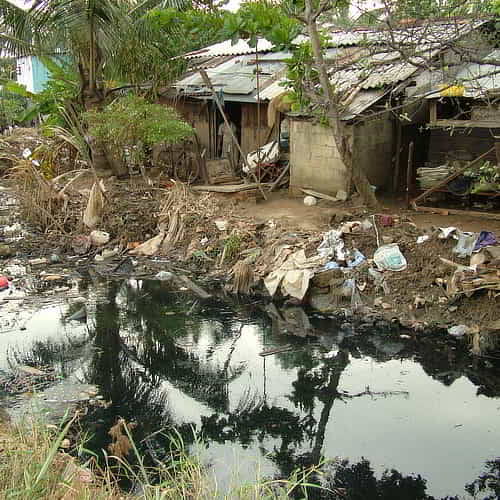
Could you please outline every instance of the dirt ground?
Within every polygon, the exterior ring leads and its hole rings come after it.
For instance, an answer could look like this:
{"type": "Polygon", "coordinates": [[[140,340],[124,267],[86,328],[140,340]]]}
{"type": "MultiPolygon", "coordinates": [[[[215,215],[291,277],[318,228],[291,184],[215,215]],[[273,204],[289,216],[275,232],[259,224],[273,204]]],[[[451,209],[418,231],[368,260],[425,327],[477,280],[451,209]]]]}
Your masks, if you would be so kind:
{"type": "MultiPolygon", "coordinates": [[[[407,269],[400,272],[383,272],[388,289],[385,293],[368,277],[373,256],[378,247],[375,230],[361,231],[343,234],[347,248],[357,248],[367,259],[348,274],[356,280],[364,311],[392,322],[396,321],[417,331],[427,327],[449,327],[464,324],[473,332],[491,331],[498,320],[498,292],[481,290],[466,295],[462,290],[452,296],[447,293],[457,268],[442,262],[441,257],[465,266],[469,260],[459,259],[451,252],[457,240],[437,238],[439,227],[455,226],[464,231],[493,231],[500,236],[500,222],[483,218],[423,213],[407,210],[401,198],[381,197],[379,214],[371,214],[356,195],[344,203],[320,200],[312,207],[305,206],[302,197],[291,197],[286,190],[270,194],[266,202],[243,196],[195,193],[186,188],[158,182],[153,186],[146,184],[139,175],[127,181],[106,180],[106,204],[97,229],[109,232],[111,240],[102,249],[94,247],[79,253],[74,243],[77,237],[87,238],[90,231],[81,222],[92,181],[80,179],[68,192],[68,204],[64,207],[51,203],[53,222],[43,231],[32,225],[27,236],[15,244],[17,254],[29,258],[51,255],[55,252],[72,259],[78,254],[91,265],[100,266],[93,259],[105,249],[118,248],[118,253],[107,269],[113,269],[128,256],[131,248],[157,235],[162,226],[167,235],[160,250],[148,257],[133,256],[141,262],[142,276],[158,271],[155,256],[167,257],[199,279],[215,278],[226,283],[229,290],[234,287],[236,263],[246,263],[252,292],[263,293],[262,281],[276,266],[276,249],[284,245],[314,255],[324,233],[351,221],[376,220],[380,244],[396,242],[408,263],[407,269]],[[393,221],[388,227],[380,223],[380,215],[390,215],[393,221]],[[428,235],[428,241],[418,245],[417,236],[428,235]],[[227,226],[220,230],[221,220],[227,226]]],[[[344,302],[331,300],[332,294],[312,287],[302,302],[328,312],[350,305],[344,302]],[[322,296],[319,302],[311,296],[317,292],[322,296]]],[[[496,262],[490,271],[500,275],[496,262]]]]}

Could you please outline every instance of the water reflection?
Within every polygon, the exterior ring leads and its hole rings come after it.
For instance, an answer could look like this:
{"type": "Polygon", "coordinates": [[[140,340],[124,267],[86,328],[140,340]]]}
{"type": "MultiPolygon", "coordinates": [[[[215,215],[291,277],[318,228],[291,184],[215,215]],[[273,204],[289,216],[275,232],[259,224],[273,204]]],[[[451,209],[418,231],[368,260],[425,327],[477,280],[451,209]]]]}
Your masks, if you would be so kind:
{"type": "MultiPolygon", "coordinates": [[[[176,425],[187,444],[201,438],[208,446],[201,452],[217,474],[219,484],[229,484],[232,480],[227,450],[261,456],[263,473],[283,477],[297,468],[321,463],[322,458],[349,457],[349,461],[339,460],[326,479],[332,492],[317,490],[309,494],[321,498],[392,498],[421,499],[442,498],[449,493],[463,495],[466,480],[468,493],[483,492],[485,498],[498,470],[498,460],[489,463],[487,472],[481,472],[483,462],[498,454],[500,429],[497,398],[500,391],[500,371],[497,363],[471,357],[438,337],[416,341],[385,337],[378,331],[359,333],[349,325],[339,325],[327,318],[306,316],[302,310],[235,304],[230,308],[223,303],[193,304],[193,298],[172,292],[160,282],[101,282],[94,307],[89,309],[90,336],[93,348],[89,360],[80,366],[85,382],[99,385],[102,396],[113,405],[88,416],[86,424],[93,432],[90,449],[105,449],[109,443],[108,431],[118,416],[140,423],[134,433],[152,459],[165,457],[168,446],[167,437],[154,431],[176,425]]],[[[53,353],[58,360],[67,351],[39,341],[31,351],[18,354],[19,359],[49,362],[53,353]]],[[[252,479],[253,471],[246,469],[241,480],[252,479]]],[[[78,344],[69,358],[78,358],[78,344]]]]}

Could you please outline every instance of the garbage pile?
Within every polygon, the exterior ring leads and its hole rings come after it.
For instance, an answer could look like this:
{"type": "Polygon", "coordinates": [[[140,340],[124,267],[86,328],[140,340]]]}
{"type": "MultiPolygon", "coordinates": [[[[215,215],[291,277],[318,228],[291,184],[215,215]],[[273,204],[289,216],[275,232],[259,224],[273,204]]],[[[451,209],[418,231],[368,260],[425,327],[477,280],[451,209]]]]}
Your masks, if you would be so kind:
{"type": "Polygon", "coordinates": [[[355,308],[361,304],[359,293],[366,288],[366,277],[373,281],[385,291],[389,290],[383,273],[404,271],[407,267],[407,262],[397,243],[380,244],[376,219],[374,217],[361,221],[352,221],[344,223],[338,227],[322,234],[321,241],[316,250],[307,256],[304,248],[296,249],[289,245],[283,245],[277,251],[274,258],[273,269],[264,279],[264,284],[271,297],[279,291],[284,297],[289,296],[302,301],[305,297],[308,291],[313,294],[327,294],[333,299],[345,296],[351,300],[351,305],[355,308]],[[347,244],[344,237],[353,234],[365,234],[376,238],[379,246],[369,259],[356,247],[347,244]],[[363,276],[357,271],[363,270],[363,276]]]}
{"type": "Polygon", "coordinates": [[[441,239],[453,238],[458,241],[452,252],[459,258],[468,260],[468,266],[443,259],[455,268],[452,277],[447,282],[447,294],[451,299],[463,294],[468,297],[481,290],[488,290],[489,296],[498,297],[500,290],[500,247],[494,232],[482,231],[478,233],[470,232],[463,232],[454,227],[440,228],[441,239]]]}

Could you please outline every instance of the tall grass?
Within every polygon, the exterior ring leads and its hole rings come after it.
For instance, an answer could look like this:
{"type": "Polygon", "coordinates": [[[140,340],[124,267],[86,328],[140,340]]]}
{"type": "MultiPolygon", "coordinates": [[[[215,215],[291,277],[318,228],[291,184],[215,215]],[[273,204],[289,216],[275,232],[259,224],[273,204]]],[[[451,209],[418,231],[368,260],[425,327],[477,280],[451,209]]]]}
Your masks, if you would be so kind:
{"type": "MultiPolygon", "coordinates": [[[[136,465],[132,466],[124,457],[105,455],[107,466],[102,469],[95,466],[95,462],[79,465],[74,458],[61,449],[74,418],[61,427],[49,426],[39,417],[29,419],[17,425],[0,424],[0,499],[41,500],[113,500],[133,498],[142,498],[146,500],[284,500],[290,497],[292,491],[307,499],[307,487],[317,487],[307,482],[311,475],[320,473],[317,468],[295,473],[286,480],[276,480],[258,479],[253,483],[242,484],[232,488],[230,492],[220,492],[197,457],[188,454],[180,433],[173,432],[170,437],[170,455],[173,459],[165,463],[159,461],[152,467],[146,466],[127,425],[123,425],[123,431],[130,443],[129,459],[135,458],[136,465]],[[118,474],[129,479],[135,486],[133,496],[119,490],[116,478],[118,474]]],[[[75,447],[83,448],[85,443],[75,443],[75,447]]]]}

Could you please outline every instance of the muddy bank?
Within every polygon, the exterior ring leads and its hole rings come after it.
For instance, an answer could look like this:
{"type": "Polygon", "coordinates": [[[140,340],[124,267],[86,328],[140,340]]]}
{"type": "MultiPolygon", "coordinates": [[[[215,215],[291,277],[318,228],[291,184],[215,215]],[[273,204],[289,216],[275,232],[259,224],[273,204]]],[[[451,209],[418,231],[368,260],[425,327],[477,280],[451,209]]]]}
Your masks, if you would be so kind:
{"type": "MultiPolygon", "coordinates": [[[[160,270],[193,278],[204,288],[220,287],[227,293],[271,298],[270,290],[274,300],[307,307],[371,324],[401,325],[415,332],[461,327],[454,330],[477,353],[494,345],[498,338],[497,309],[500,269],[495,246],[475,254],[460,257],[455,253],[460,227],[447,238],[437,226],[418,227],[411,213],[386,209],[372,215],[355,198],[343,204],[321,200],[313,207],[304,207],[301,199],[290,199],[284,192],[267,201],[250,199],[243,194],[194,193],[185,185],[156,177],[152,186],[140,176],[127,181],[106,180],[104,200],[94,227],[87,227],[82,220],[94,182],[90,175],[80,173],[78,179],[53,184],[56,193],[64,189],[65,201],[31,197],[10,179],[4,183],[17,198],[19,208],[2,214],[1,269],[9,279],[12,264],[27,264],[45,280],[54,279],[67,268],[105,276],[154,277],[160,270]],[[395,243],[407,263],[397,271],[382,269],[373,260],[377,249],[395,243]],[[38,203],[47,215],[45,223],[33,214],[38,203]],[[90,237],[92,230],[104,231],[107,237],[97,242],[90,237]],[[330,237],[326,252],[317,249],[330,237]],[[21,220],[24,229],[11,230],[21,220]],[[341,241],[342,252],[334,246],[341,241]],[[333,232],[337,242],[331,242],[333,232]]],[[[436,223],[446,227],[446,218],[436,223]]]]}

